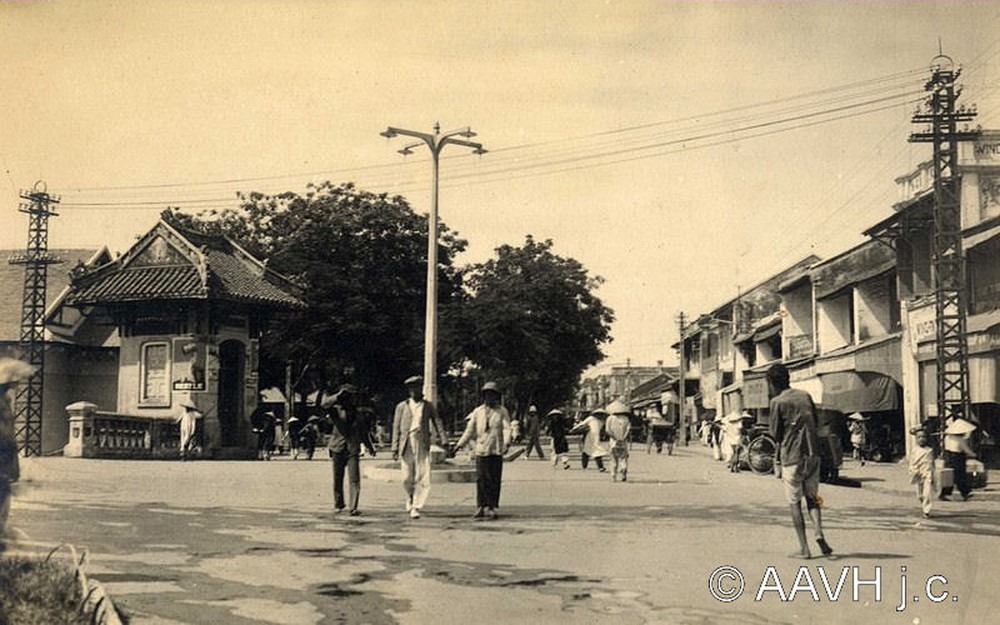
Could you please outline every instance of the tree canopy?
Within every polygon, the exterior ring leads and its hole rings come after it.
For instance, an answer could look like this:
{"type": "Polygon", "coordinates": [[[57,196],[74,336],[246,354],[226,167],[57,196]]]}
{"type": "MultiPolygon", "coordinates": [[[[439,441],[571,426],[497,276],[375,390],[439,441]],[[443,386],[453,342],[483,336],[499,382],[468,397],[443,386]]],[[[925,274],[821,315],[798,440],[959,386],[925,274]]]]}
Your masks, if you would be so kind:
{"type": "MultiPolygon", "coordinates": [[[[267,259],[270,267],[304,285],[307,309],[262,337],[262,353],[272,356],[272,371],[262,370],[262,381],[281,383],[284,360],[295,362],[297,377],[306,371],[319,372],[325,382],[343,381],[345,370],[353,370],[352,379],[375,393],[398,394],[403,378],[422,369],[423,331],[426,273],[427,217],[415,214],[404,197],[360,191],[350,184],[325,183],[310,187],[305,195],[288,192],[272,196],[256,193],[241,196],[240,210],[206,211],[195,218],[172,211],[169,216],[183,225],[229,236],[255,254],[267,259]]],[[[452,267],[454,258],[467,244],[441,224],[439,232],[439,300],[446,309],[452,299],[461,296],[461,273],[452,267]]]]}
{"type": "Polygon", "coordinates": [[[552,252],[552,240],[537,241],[529,235],[522,246],[503,245],[496,249],[496,258],[468,268],[466,282],[471,294],[466,304],[465,318],[469,335],[466,351],[485,376],[500,382],[516,403],[518,412],[533,403],[544,409],[560,405],[570,398],[582,372],[602,359],[601,346],[611,340],[610,332],[614,314],[593,292],[604,281],[599,277],[591,277],[581,263],[573,259],[561,257],[552,252]]]}
{"type": "MultiPolygon", "coordinates": [[[[384,405],[401,393],[401,379],[422,370],[426,274],[427,217],[415,214],[404,198],[362,191],[349,184],[325,183],[309,187],[305,195],[289,192],[271,196],[255,192],[241,196],[241,208],[203,212],[194,217],[170,209],[163,215],[181,226],[213,234],[225,234],[268,262],[269,266],[303,285],[307,309],[280,323],[273,323],[261,340],[261,383],[283,386],[285,362],[293,362],[293,379],[301,390],[348,379],[364,387],[384,405]]],[[[570,400],[583,370],[604,358],[600,347],[609,341],[614,314],[594,293],[603,279],[590,276],[580,262],[554,254],[552,240],[537,241],[529,235],[522,246],[502,245],[490,261],[463,268],[455,267],[455,258],[466,248],[466,242],[440,224],[439,240],[439,373],[464,369],[500,382],[519,412],[532,402],[545,409],[570,400]]],[[[465,407],[467,395],[460,376],[439,375],[442,408],[458,414],[465,407]]]]}

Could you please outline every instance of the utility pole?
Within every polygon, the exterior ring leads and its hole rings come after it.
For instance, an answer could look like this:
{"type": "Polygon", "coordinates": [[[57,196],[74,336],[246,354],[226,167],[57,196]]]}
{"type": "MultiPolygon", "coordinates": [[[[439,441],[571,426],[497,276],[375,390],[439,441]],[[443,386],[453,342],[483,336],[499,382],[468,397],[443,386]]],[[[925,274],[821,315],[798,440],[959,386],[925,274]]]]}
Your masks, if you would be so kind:
{"type": "Polygon", "coordinates": [[[15,402],[15,429],[19,450],[25,456],[42,455],[42,428],[45,348],[44,339],[44,319],[46,300],[47,265],[62,262],[48,254],[48,217],[57,215],[48,205],[59,203],[59,198],[48,195],[45,183],[38,180],[30,191],[21,191],[20,198],[28,202],[20,204],[19,211],[29,215],[28,241],[25,253],[13,255],[9,260],[9,264],[25,265],[19,347],[22,358],[34,367],[34,372],[28,380],[17,387],[15,402]]]}
{"type": "MultiPolygon", "coordinates": [[[[684,312],[682,310],[677,317],[679,332],[679,382],[678,395],[679,399],[678,420],[678,428],[686,428],[690,427],[685,418],[685,395],[686,391],[685,386],[685,355],[684,334],[686,321],[684,312]]],[[[687,445],[687,439],[686,432],[682,429],[678,432],[681,436],[687,445]]]]}
{"type": "Polygon", "coordinates": [[[913,115],[912,122],[928,126],[925,131],[910,134],[909,142],[932,143],[934,172],[934,226],[933,257],[936,325],[937,409],[942,426],[951,418],[970,419],[968,344],[966,327],[967,299],[961,229],[960,178],[958,171],[958,142],[977,139],[980,133],[979,129],[969,129],[967,124],[958,130],[959,122],[968,122],[976,116],[975,110],[955,106],[962,89],[954,84],[961,72],[949,57],[940,54],[932,60],[931,76],[924,88],[930,93],[922,110],[913,115]]]}
{"type": "Polygon", "coordinates": [[[435,122],[433,134],[391,127],[379,134],[389,139],[400,135],[418,138],[419,141],[403,147],[399,152],[405,156],[411,154],[415,148],[425,144],[432,154],[432,181],[431,204],[428,226],[428,248],[425,323],[424,380],[424,395],[432,402],[437,402],[437,290],[438,248],[438,203],[439,181],[439,154],[446,145],[452,144],[472,148],[474,154],[482,154],[487,153],[481,144],[465,140],[477,136],[469,127],[448,132],[441,133],[439,124],[435,122]]]}

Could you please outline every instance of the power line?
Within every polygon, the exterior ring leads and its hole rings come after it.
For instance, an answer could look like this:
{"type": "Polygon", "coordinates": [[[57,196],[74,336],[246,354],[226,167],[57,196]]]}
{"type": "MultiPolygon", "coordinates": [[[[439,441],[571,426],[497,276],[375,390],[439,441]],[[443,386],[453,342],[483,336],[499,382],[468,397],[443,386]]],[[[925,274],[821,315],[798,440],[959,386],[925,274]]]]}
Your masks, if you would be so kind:
{"type": "MultiPolygon", "coordinates": [[[[597,166],[603,166],[665,155],[679,150],[662,151],[662,148],[681,146],[684,150],[702,146],[686,145],[725,135],[731,135],[783,125],[788,127],[766,132],[734,137],[709,144],[713,146],[801,128],[883,110],[898,105],[878,106],[867,110],[855,111],[860,108],[891,101],[917,92],[893,95],[774,120],[769,120],[745,126],[695,134],[666,141],[590,154],[585,154],[532,164],[517,165],[485,171],[460,172],[449,177],[450,183],[442,186],[456,186],[455,181],[479,178],[478,184],[497,182],[497,176],[503,176],[500,181],[537,175],[548,175],[597,166]],[[660,151],[597,163],[592,161],[611,157],[651,151],[660,151]],[[537,172],[539,170],[586,161],[587,165],[537,172]],[[793,122],[833,115],[827,119],[806,123],[794,124],[793,122]],[[502,175],[524,171],[535,171],[524,176],[507,177],[502,175]],[[834,115],[839,112],[846,114],[834,115]]],[[[64,201],[63,206],[82,207],[132,207],[173,205],[182,206],[192,206],[232,202],[234,198],[204,197],[192,199],[106,201],[100,202],[82,202],[64,201]]],[[[414,190],[424,190],[425,186],[421,185],[414,190]]]]}
{"type": "MultiPolygon", "coordinates": [[[[884,84],[886,80],[891,80],[909,76],[912,72],[904,72],[788,97],[768,102],[730,108],[712,113],[684,118],[657,122],[596,133],[557,141],[528,144],[493,150],[493,154],[555,144],[564,146],[570,141],[580,141],[612,135],[630,133],[639,130],[674,125],[688,121],[697,121],[743,111],[758,110],[781,103],[802,100],[819,95],[839,92],[875,83],[884,84]]],[[[88,187],[66,188],[64,193],[147,190],[204,187],[222,184],[235,184],[251,182],[273,181],[291,178],[301,178],[332,174],[347,174],[376,171],[398,168],[398,164],[376,164],[364,166],[329,170],[255,177],[232,178],[212,181],[137,185],[124,185],[105,187],[88,187]]],[[[840,96],[840,100],[852,96],[840,96]]],[[[867,89],[866,94],[873,93],[867,89]]]]}

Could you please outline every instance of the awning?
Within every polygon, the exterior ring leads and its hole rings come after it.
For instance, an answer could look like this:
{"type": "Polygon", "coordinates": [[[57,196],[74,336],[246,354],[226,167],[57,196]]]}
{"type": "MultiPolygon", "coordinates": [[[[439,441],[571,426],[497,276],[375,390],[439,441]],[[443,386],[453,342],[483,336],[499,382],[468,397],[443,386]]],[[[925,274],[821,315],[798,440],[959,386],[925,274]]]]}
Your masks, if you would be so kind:
{"type": "Polygon", "coordinates": [[[980,333],[985,332],[994,326],[1000,324],[1000,310],[994,310],[989,312],[967,316],[967,324],[966,328],[968,333],[980,333]]]}
{"type": "MultiPolygon", "coordinates": [[[[1000,403],[1000,368],[995,355],[969,355],[969,399],[971,403],[1000,403]]],[[[937,369],[936,362],[921,363],[921,403],[927,411],[927,415],[936,414],[937,392],[937,369]]]]}
{"type": "Polygon", "coordinates": [[[823,389],[822,406],[828,409],[834,409],[845,413],[895,410],[900,408],[900,387],[892,378],[882,374],[867,372],[843,371],[820,375],[823,389]]]}
{"type": "Polygon", "coordinates": [[[970,228],[963,232],[963,248],[967,251],[976,246],[986,242],[1000,235],[1000,224],[996,218],[982,224],[980,224],[975,228],[970,228]]]}
{"type": "Polygon", "coordinates": [[[900,334],[894,333],[876,339],[872,339],[860,345],[850,345],[816,358],[816,373],[820,375],[828,375],[841,372],[852,372],[875,373],[888,376],[898,381],[902,380],[900,334]]]}
{"type": "Polygon", "coordinates": [[[812,271],[815,298],[820,299],[832,295],[846,287],[863,281],[894,269],[896,265],[896,256],[894,251],[876,241],[870,241],[860,245],[838,257],[819,264],[812,271]]]}
{"type": "Polygon", "coordinates": [[[782,329],[782,325],[780,322],[768,327],[762,328],[754,333],[754,342],[760,342],[766,340],[780,333],[782,329]]]}

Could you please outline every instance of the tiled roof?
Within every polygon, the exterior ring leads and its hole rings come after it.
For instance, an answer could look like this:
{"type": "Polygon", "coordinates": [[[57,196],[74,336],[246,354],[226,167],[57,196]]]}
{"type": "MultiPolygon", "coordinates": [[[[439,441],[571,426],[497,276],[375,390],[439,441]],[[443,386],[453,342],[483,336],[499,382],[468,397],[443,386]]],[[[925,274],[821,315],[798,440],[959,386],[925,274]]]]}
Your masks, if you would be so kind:
{"type": "Polygon", "coordinates": [[[286,308],[302,307],[302,302],[292,294],[288,281],[271,271],[223,237],[214,237],[186,231],[160,223],[133,248],[137,253],[130,252],[117,261],[77,280],[67,301],[76,304],[105,304],[156,300],[205,299],[233,301],[286,308]],[[172,254],[151,262],[143,256],[144,244],[161,235],[172,239],[174,245],[187,246],[185,255],[172,254]],[[202,282],[203,271],[208,280],[202,282]],[[179,235],[184,243],[177,241],[179,235]]]}
{"type": "Polygon", "coordinates": [[[244,263],[233,255],[216,249],[207,249],[205,253],[207,258],[210,277],[210,288],[219,293],[220,298],[300,305],[299,301],[277,286],[266,279],[266,275],[260,277],[251,272],[244,263]]]}
{"type": "Polygon", "coordinates": [[[151,299],[182,299],[204,297],[198,272],[194,266],[176,266],[128,268],[111,273],[74,290],[69,299],[73,303],[102,303],[136,301],[145,301],[151,299]]]}
{"type": "MultiPolygon", "coordinates": [[[[0,293],[4,293],[5,297],[0,298],[0,341],[19,341],[23,288],[25,269],[24,265],[13,265],[6,262],[12,255],[25,253],[23,248],[18,250],[0,250],[0,293]]],[[[69,271],[79,262],[85,262],[91,259],[97,251],[96,249],[49,249],[49,253],[64,262],[49,266],[47,273],[46,308],[48,308],[69,283],[69,271]]]]}

